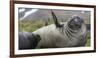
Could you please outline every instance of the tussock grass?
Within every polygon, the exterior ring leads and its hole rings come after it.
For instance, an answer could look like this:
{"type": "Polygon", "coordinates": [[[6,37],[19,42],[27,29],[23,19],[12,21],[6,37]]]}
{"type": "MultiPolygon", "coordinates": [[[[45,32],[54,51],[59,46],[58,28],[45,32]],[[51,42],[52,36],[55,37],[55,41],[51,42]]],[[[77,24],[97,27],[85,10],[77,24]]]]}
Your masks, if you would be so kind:
{"type": "Polygon", "coordinates": [[[43,21],[39,20],[41,21],[29,22],[31,21],[23,22],[20,21],[19,25],[19,29],[20,27],[21,31],[32,32],[42,27],[43,25],[43,21]]]}

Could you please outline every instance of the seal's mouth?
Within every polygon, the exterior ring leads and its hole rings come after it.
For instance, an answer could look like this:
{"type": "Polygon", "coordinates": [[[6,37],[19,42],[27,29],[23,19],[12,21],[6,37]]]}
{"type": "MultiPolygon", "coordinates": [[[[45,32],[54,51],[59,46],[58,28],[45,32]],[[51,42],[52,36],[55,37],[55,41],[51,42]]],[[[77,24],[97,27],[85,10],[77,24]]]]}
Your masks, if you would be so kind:
{"type": "Polygon", "coordinates": [[[68,27],[73,30],[79,30],[81,28],[81,24],[73,23],[75,24],[69,24],[68,27]]]}
{"type": "Polygon", "coordinates": [[[74,24],[76,28],[81,28],[81,23],[78,24],[77,22],[76,24],[74,24]]]}

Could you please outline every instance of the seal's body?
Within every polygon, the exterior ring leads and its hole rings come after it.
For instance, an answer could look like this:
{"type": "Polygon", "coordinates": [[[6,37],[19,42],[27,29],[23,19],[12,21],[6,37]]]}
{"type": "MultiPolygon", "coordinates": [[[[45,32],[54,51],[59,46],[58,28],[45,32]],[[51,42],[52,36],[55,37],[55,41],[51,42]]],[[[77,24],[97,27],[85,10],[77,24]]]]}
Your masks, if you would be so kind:
{"type": "Polygon", "coordinates": [[[85,46],[86,40],[86,28],[85,24],[82,24],[81,28],[77,30],[73,31],[72,32],[71,28],[69,28],[67,24],[69,23],[66,22],[61,24],[63,24],[63,26],[59,28],[58,28],[54,25],[56,24],[53,24],[43,27],[39,29],[32,33],[40,35],[41,39],[36,48],[55,48],[68,47],[72,47],[85,46]]]}

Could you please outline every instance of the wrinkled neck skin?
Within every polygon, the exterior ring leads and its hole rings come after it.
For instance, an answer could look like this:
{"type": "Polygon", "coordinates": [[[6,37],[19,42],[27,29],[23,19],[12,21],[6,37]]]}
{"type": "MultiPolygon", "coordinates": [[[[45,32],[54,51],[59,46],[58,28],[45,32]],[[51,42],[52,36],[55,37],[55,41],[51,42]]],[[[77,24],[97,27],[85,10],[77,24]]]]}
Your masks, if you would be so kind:
{"type": "Polygon", "coordinates": [[[66,23],[63,29],[65,29],[65,32],[68,32],[70,36],[71,34],[72,38],[74,36],[75,37],[83,35],[86,31],[86,25],[83,23],[82,22],[81,28],[77,29],[79,30],[74,30],[67,26],[69,25],[67,24],[66,23]]]}

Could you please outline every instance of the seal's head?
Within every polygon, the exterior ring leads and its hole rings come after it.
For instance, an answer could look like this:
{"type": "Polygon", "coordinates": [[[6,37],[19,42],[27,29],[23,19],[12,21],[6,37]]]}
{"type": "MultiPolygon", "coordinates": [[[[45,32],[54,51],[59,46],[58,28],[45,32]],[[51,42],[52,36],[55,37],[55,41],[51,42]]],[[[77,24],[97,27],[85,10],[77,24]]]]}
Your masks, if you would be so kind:
{"type": "Polygon", "coordinates": [[[68,27],[73,30],[79,30],[82,26],[83,21],[84,23],[83,18],[80,17],[75,15],[76,16],[72,16],[69,21],[68,23],[68,27]]]}

